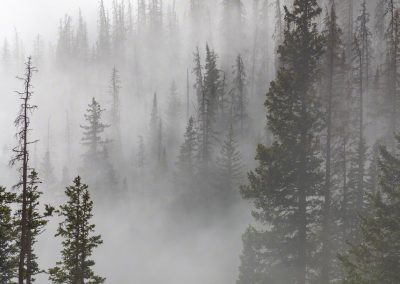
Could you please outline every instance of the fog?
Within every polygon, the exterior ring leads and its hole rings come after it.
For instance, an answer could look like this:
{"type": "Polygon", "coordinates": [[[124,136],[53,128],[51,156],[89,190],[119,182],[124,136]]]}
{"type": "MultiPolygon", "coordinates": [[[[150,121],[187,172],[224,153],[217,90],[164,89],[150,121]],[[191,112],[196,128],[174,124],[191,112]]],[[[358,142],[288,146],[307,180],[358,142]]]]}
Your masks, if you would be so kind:
{"type": "MultiPolygon", "coordinates": [[[[197,116],[198,108],[194,85],[195,81],[193,55],[197,45],[204,65],[206,42],[218,55],[218,69],[225,65],[228,84],[232,81],[232,68],[237,54],[242,51],[246,66],[250,64],[250,45],[242,44],[242,38],[236,37],[235,51],[224,57],[224,44],[222,40],[221,4],[210,0],[198,23],[190,20],[189,2],[175,1],[176,27],[170,31],[168,14],[174,3],[164,0],[160,30],[148,30],[149,21],[140,26],[136,2],[132,6],[133,25],[121,44],[104,57],[94,59],[98,42],[99,24],[99,1],[36,0],[13,1],[3,1],[0,13],[0,38],[7,42],[11,57],[2,61],[0,91],[2,99],[0,105],[0,161],[0,183],[10,189],[18,179],[16,169],[8,166],[16,142],[13,123],[20,104],[15,91],[22,91],[23,85],[15,76],[23,76],[25,59],[31,55],[38,72],[33,75],[34,96],[33,101],[39,108],[32,113],[31,136],[39,141],[30,147],[31,165],[37,169],[43,183],[40,188],[44,193],[41,203],[57,206],[66,200],[62,192],[78,173],[89,186],[94,202],[94,222],[105,243],[94,252],[95,271],[110,283],[233,283],[237,277],[240,251],[242,247],[241,236],[251,220],[249,204],[239,198],[238,182],[233,188],[234,201],[225,208],[208,200],[212,195],[198,201],[182,202],[182,192],[190,189],[178,187],[174,180],[177,173],[176,164],[187,121],[187,70],[189,74],[189,115],[197,116]],[[95,97],[104,109],[103,122],[111,124],[112,97],[110,91],[111,72],[115,66],[120,76],[120,140],[119,156],[111,154],[109,159],[115,173],[115,183],[104,185],[107,177],[97,175],[96,168],[89,169],[91,177],[86,177],[82,170],[84,147],[81,143],[83,133],[84,115],[91,98],[95,97]],[[157,93],[159,117],[164,123],[165,142],[164,149],[167,153],[167,163],[160,171],[158,163],[150,161],[149,131],[154,92],[157,93]],[[76,58],[60,39],[60,23],[66,15],[72,16],[71,33],[77,33],[79,8],[87,27],[87,50],[84,58],[76,58]],[[169,125],[167,111],[171,82],[176,81],[178,100],[182,103],[174,125],[169,125]],[[139,136],[144,137],[147,157],[144,173],[139,174],[137,162],[139,136]],[[44,162],[46,151],[50,153],[53,181],[46,180],[44,162]],[[68,168],[68,180],[65,175],[64,168],[68,168]],[[168,137],[172,128],[174,137],[168,137]],[[39,48],[36,36],[40,35],[39,48]],[[146,29],[141,35],[140,28],[146,29]]],[[[242,168],[242,182],[248,168],[252,165],[256,143],[264,139],[264,114],[261,106],[268,79],[260,87],[263,92],[248,103],[255,107],[250,119],[261,122],[251,124],[251,137],[241,142],[242,168]]],[[[35,246],[40,268],[46,270],[54,265],[60,258],[61,239],[54,236],[60,218],[53,216],[35,246]]],[[[112,0],[104,2],[110,20],[110,35],[113,32],[112,0]]],[[[37,283],[50,283],[46,274],[36,276],[37,283]]],[[[249,5],[246,9],[246,28],[252,25],[249,5]]],[[[115,141],[111,127],[105,131],[104,137],[115,141]]],[[[222,141],[217,141],[213,156],[217,156],[222,141]]],[[[264,36],[266,41],[272,40],[272,31],[264,36]]],[[[124,13],[129,13],[126,0],[124,13]]],[[[272,74],[272,67],[265,72],[272,74]]]]}
{"type": "MultiPolygon", "coordinates": [[[[66,0],[2,0],[0,14],[0,199],[0,208],[13,212],[12,224],[16,227],[9,245],[23,251],[23,226],[23,165],[36,170],[40,177],[38,215],[51,211],[50,205],[61,210],[67,201],[66,189],[78,175],[87,186],[94,204],[92,223],[96,225],[93,235],[100,234],[103,242],[93,247],[94,272],[111,284],[139,283],[238,284],[377,283],[364,260],[377,255],[399,255],[386,246],[384,234],[392,234],[392,227],[379,228],[380,219],[398,213],[380,214],[379,207],[392,201],[400,170],[395,136],[400,130],[399,92],[400,6],[396,1],[336,0],[66,0]],[[25,160],[17,159],[17,165],[9,166],[21,147],[21,97],[30,94],[29,106],[37,106],[24,117],[30,121],[25,160]],[[18,194],[9,205],[1,194],[7,191],[18,194]],[[24,81],[29,77],[31,84],[26,92],[24,81]],[[374,240],[383,240],[379,247],[374,240]],[[32,66],[35,72],[27,74],[32,66]]],[[[63,218],[56,209],[32,245],[39,267],[36,283],[51,283],[52,270],[62,258],[63,238],[56,235],[63,218]]],[[[373,263],[382,275],[391,274],[382,258],[373,263]]],[[[22,275],[21,264],[9,273],[22,275]]],[[[387,283],[398,283],[389,276],[387,283]]]]}

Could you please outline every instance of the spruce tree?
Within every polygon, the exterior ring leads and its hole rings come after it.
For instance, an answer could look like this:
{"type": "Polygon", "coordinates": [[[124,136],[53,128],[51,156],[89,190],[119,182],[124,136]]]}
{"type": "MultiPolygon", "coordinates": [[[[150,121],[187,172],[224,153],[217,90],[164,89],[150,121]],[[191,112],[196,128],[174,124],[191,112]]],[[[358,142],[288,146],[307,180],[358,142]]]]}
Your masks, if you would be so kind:
{"type": "Polygon", "coordinates": [[[13,226],[13,222],[11,205],[16,202],[15,198],[16,198],[15,194],[8,192],[5,188],[0,186],[0,283],[6,283],[4,284],[14,283],[11,281],[15,278],[17,271],[18,265],[17,250],[18,252],[16,241],[17,241],[14,227],[13,226]]]}
{"type": "Polygon", "coordinates": [[[239,275],[236,284],[253,284],[272,283],[270,276],[266,272],[265,266],[263,264],[263,254],[261,253],[263,245],[263,234],[258,231],[253,227],[249,226],[246,231],[242,236],[243,248],[242,253],[240,257],[241,265],[239,269],[239,275]]]}
{"type": "Polygon", "coordinates": [[[193,117],[190,117],[187,124],[186,130],[184,136],[184,141],[180,148],[180,151],[177,164],[179,172],[179,176],[185,178],[183,179],[189,178],[194,176],[195,170],[195,155],[197,148],[197,135],[196,130],[194,125],[194,121],[193,117]]]}
{"type": "Polygon", "coordinates": [[[82,143],[87,149],[83,156],[85,163],[89,164],[98,162],[100,160],[102,152],[102,146],[103,146],[109,143],[109,141],[102,138],[101,136],[106,128],[110,127],[110,125],[104,124],[102,121],[102,114],[105,110],[101,108],[100,104],[96,100],[94,97],[91,102],[88,106],[87,113],[83,115],[88,125],[81,125],[81,127],[84,131],[83,134],[82,143]]]}
{"type": "Polygon", "coordinates": [[[31,130],[30,125],[32,112],[38,107],[31,103],[33,92],[32,78],[37,69],[32,63],[31,57],[30,56],[25,64],[25,73],[23,77],[19,78],[23,83],[24,90],[21,92],[17,92],[22,102],[20,106],[20,111],[15,121],[15,126],[17,129],[17,135],[16,135],[18,142],[17,146],[13,148],[14,155],[10,162],[11,167],[17,164],[19,165],[20,179],[16,186],[21,190],[21,198],[18,199],[21,213],[19,217],[20,230],[18,248],[19,257],[18,264],[18,284],[24,284],[26,272],[26,257],[29,250],[28,231],[28,184],[30,164],[29,163],[30,158],[29,145],[30,145],[36,142],[30,140],[30,134],[31,130]]]}
{"type": "Polygon", "coordinates": [[[336,8],[335,4],[333,3],[325,19],[325,28],[323,32],[325,43],[325,53],[323,57],[322,64],[323,75],[322,80],[322,92],[326,94],[323,98],[324,106],[326,113],[325,117],[326,125],[325,160],[325,178],[324,195],[322,236],[321,283],[329,283],[329,279],[334,276],[332,267],[334,259],[332,256],[334,253],[333,248],[337,246],[337,235],[333,224],[336,224],[334,214],[335,210],[334,206],[338,201],[333,199],[338,193],[338,186],[337,182],[338,179],[337,160],[333,158],[337,156],[341,149],[336,145],[340,143],[340,138],[337,132],[341,122],[344,118],[336,115],[343,111],[343,105],[340,101],[342,98],[344,81],[343,70],[343,49],[341,41],[342,32],[337,23],[336,8]]]}
{"type": "Polygon", "coordinates": [[[116,181],[114,169],[109,160],[109,146],[111,142],[110,140],[103,138],[104,132],[110,125],[103,123],[102,119],[102,115],[105,110],[101,108],[100,104],[92,97],[92,101],[87,110],[87,113],[83,115],[87,123],[80,126],[83,130],[83,136],[81,140],[82,145],[86,148],[85,152],[83,154],[83,171],[88,177],[89,181],[99,189],[108,190],[116,187],[115,185],[116,181]]]}
{"type": "Polygon", "coordinates": [[[218,170],[218,174],[219,188],[222,200],[231,201],[235,196],[235,189],[240,183],[242,176],[242,172],[241,155],[238,149],[238,142],[236,141],[236,137],[234,131],[232,123],[222,145],[220,154],[217,158],[218,170]]]}
{"type": "MultiPolygon", "coordinates": [[[[41,182],[36,171],[32,170],[28,176],[27,199],[27,229],[26,254],[24,274],[23,278],[26,284],[29,284],[35,282],[35,275],[39,274],[43,272],[39,267],[34,247],[37,241],[38,236],[44,231],[44,228],[48,222],[48,217],[52,215],[53,209],[50,205],[46,205],[43,214],[39,208],[40,202],[40,198],[42,194],[38,187],[41,182]]],[[[22,234],[21,227],[20,218],[22,211],[18,209],[17,214],[17,221],[16,223],[19,236],[22,234]]],[[[17,199],[22,200],[22,194],[17,199]]]]}
{"type": "Polygon", "coordinates": [[[233,116],[234,120],[237,124],[240,131],[240,135],[243,137],[245,133],[244,133],[248,117],[247,110],[247,78],[242,56],[238,55],[236,59],[236,64],[234,65],[234,69],[233,73],[234,77],[233,82],[232,98],[233,110],[233,116]]]}
{"type": "Polygon", "coordinates": [[[253,213],[256,219],[265,225],[265,254],[263,260],[267,273],[274,273],[275,281],[304,284],[312,280],[311,270],[315,269],[315,255],[318,245],[314,232],[318,227],[318,216],[320,212],[320,192],[323,180],[321,170],[320,149],[316,138],[323,126],[319,99],[316,94],[315,85],[317,81],[317,65],[321,59],[323,41],[317,30],[316,18],[320,15],[321,11],[315,0],[295,0],[291,11],[285,9],[286,30],[283,43],[279,48],[280,61],[282,65],[275,80],[271,84],[266,101],[268,126],[276,139],[270,148],[259,144],[256,157],[259,165],[255,171],[249,173],[249,185],[242,187],[242,194],[245,199],[253,200],[256,209],[253,213]]]}
{"type": "MultiPolygon", "coordinates": [[[[399,272],[400,258],[399,254],[400,246],[400,190],[398,178],[400,175],[400,160],[398,155],[391,154],[386,147],[382,147],[380,151],[379,166],[379,190],[370,195],[371,208],[367,215],[360,216],[362,238],[360,244],[352,244],[349,250],[346,254],[340,256],[345,274],[344,283],[364,284],[371,283],[398,283],[400,280],[400,270],[399,272]]],[[[400,139],[397,138],[398,144],[400,143],[400,139]]]]}
{"type": "Polygon", "coordinates": [[[105,282],[105,278],[95,275],[92,269],[95,263],[91,258],[94,249],[98,247],[102,242],[101,235],[94,235],[95,225],[90,222],[93,216],[93,201],[91,200],[87,185],[81,182],[81,178],[79,176],[74,179],[73,185],[66,187],[65,193],[68,201],[57,210],[59,216],[63,218],[58,228],[55,236],[63,238],[62,245],[63,248],[61,252],[62,257],[61,261],[57,262],[55,267],[49,270],[49,278],[52,283],[68,283],[72,284],[79,283],[88,283],[99,284],[105,282]]]}

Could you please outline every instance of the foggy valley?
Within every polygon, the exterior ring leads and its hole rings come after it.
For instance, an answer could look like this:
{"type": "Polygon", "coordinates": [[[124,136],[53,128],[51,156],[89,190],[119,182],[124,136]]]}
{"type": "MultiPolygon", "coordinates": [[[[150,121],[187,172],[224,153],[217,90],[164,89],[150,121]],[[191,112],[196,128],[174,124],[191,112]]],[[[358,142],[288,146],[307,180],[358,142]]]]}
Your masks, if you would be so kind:
{"type": "Polygon", "coordinates": [[[253,284],[400,283],[400,75],[400,2],[392,0],[15,0],[3,2],[0,19],[0,284],[78,283],[253,284]]]}

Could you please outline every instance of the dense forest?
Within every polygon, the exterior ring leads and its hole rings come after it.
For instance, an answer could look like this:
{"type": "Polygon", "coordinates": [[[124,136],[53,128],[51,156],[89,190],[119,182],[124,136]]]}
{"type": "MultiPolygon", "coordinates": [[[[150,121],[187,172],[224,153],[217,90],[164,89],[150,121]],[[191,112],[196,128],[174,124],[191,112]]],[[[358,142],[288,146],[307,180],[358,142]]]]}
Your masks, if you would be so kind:
{"type": "MultiPolygon", "coordinates": [[[[96,18],[85,17],[85,10],[76,6],[76,14],[59,15],[58,27],[48,19],[49,28],[57,30],[57,38],[45,38],[38,30],[33,42],[19,32],[17,21],[12,36],[5,37],[0,52],[0,148],[0,284],[59,283],[169,283],[306,284],[312,283],[391,284],[400,282],[400,2],[392,0],[97,0],[90,4],[96,11],[96,18]]],[[[51,12],[51,6],[43,5],[42,17],[51,12]]]]}

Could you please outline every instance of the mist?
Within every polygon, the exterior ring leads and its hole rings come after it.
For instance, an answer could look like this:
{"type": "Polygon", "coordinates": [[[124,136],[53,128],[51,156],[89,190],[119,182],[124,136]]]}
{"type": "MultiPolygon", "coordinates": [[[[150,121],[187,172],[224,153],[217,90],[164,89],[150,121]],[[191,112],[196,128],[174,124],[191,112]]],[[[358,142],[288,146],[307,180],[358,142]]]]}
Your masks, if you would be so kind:
{"type": "Polygon", "coordinates": [[[61,214],[72,197],[67,192],[77,185],[77,175],[87,187],[94,205],[88,223],[96,225],[88,235],[102,236],[86,256],[95,274],[106,280],[92,283],[239,284],[378,283],[374,271],[381,271],[388,283],[396,283],[400,276],[392,271],[385,257],[368,263],[375,256],[396,253],[396,225],[379,226],[395,220],[398,185],[395,176],[400,172],[398,154],[399,110],[399,47],[400,6],[392,1],[272,0],[67,0],[17,0],[4,2],[0,11],[0,204],[0,222],[10,222],[14,228],[8,238],[0,235],[0,243],[10,243],[9,284],[23,276],[21,258],[36,254],[38,267],[32,275],[35,283],[69,283],[63,275],[67,269],[61,273],[55,267],[66,261],[66,235],[61,233],[67,214],[61,214]],[[33,236],[24,235],[24,192],[27,186],[33,192],[40,191],[33,203],[37,221],[33,236]],[[28,175],[34,168],[40,180],[29,185],[28,175]],[[23,238],[32,237],[29,249],[24,248],[23,238]],[[24,122],[28,139],[24,144],[24,122]],[[386,246],[392,236],[394,245],[386,246]]]}

